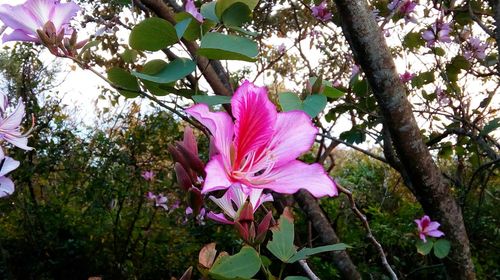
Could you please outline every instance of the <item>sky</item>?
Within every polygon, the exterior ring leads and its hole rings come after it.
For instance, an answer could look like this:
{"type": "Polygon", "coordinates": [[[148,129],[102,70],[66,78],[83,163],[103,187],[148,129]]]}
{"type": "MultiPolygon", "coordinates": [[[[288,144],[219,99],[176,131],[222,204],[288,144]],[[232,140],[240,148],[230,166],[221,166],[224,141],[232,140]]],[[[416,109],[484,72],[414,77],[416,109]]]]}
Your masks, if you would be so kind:
{"type": "MultiPolygon", "coordinates": [[[[56,58],[58,63],[62,65],[63,71],[59,78],[62,82],[59,89],[61,93],[62,103],[79,114],[72,116],[77,120],[83,121],[87,125],[93,125],[97,120],[94,107],[101,92],[98,86],[107,86],[107,84],[89,71],[81,69],[70,61],[60,58],[56,58]]],[[[395,58],[398,73],[404,73],[407,69],[414,73],[425,69],[426,63],[432,61],[425,61],[434,57],[421,57],[417,58],[404,56],[395,58]]],[[[318,66],[320,51],[314,48],[307,51],[307,55],[310,60],[313,67],[318,66]]],[[[271,45],[278,46],[283,43],[289,47],[294,43],[291,39],[274,37],[267,42],[271,45]]],[[[346,119],[341,121],[336,127],[333,134],[337,136],[342,132],[350,129],[350,122],[346,119]]],[[[246,62],[228,62],[228,66],[231,72],[245,66],[254,68],[253,63],[247,63],[246,62]]],[[[82,38],[96,33],[98,27],[94,25],[89,25],[85,30],[79,30],[79,37],[82,38]]],[[[398,45],[401,41],[397,33],[387,37],[388,45],[398,45]]],[[[41,59],[48,64],[55,63],[54,57],[46,50],[42,55],[41,59]]],[[[469,88],[473,89],[484,88],[480,81],[469,81],[469,88]]],[[[262,76],[255,82],[260,85],[268,84],[274,81],[266,79],[266,75],[260,75],[262,76]]],[[[25,0],[0,0],[0,4],[9,4],[13,5],[25,2],[25,0]]],[[[119,38],[123,43],[127,43],[128,31],[120,31],[119,38]]],[[[151,110],[148,102],[142,102],[142,108],[145,113],[151,110]]],[[[300,90],[301,86],[286,82],[294,90],[300,90]]],[[[120,106],[127,106],[133,101],[129,100],[126,102],[121,102],[120,106]]],[[[99,107],[108,106],[105,101],[99,101],[99,107]]],[[[126,16],[134,20],[134,16],[129,13],[121,16],[126,16]]],[[[303,48],[308,48],[308,42],[303,41],[303,48]]],[[[159,54],[154,54],[151,58],[160,58],[159,54]]],[[[138,97],[135,101],[140,102],[138,97]]],[[[433,91],[430,87],[428,91],[433,91]]],[[[488,87],[492,85],[485,85],[488,87]]]]}

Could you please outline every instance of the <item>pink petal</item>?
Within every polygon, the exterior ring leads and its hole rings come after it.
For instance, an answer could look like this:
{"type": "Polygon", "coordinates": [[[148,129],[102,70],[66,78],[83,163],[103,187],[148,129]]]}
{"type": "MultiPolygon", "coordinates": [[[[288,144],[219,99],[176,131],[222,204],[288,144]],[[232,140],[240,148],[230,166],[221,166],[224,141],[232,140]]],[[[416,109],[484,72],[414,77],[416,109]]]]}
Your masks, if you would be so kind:
{"type": "Polygon", "coordinates": [[[53,12],[51,15],[51,20],[54,24],[58,32],[59,31],[63,28],[63,27],[68,25],[71,19],[76,16],[76,15],[80,9],[80,5],[79,7],[76,3],[70,2],[68,3],[59,3],[55,5],[54,4],[53,12]]]}
{"type": "Polygon", "coordinates": [[[234,201],[232,198],[232,188],[229,188],[223,196],[219,198],[213,197],[215,196],[210,196],[209,199],[211,200],[221,208],[225,214],[232,218],[234,218],[238,209],[235,210],[232,201],[234,201]]]}
{"type": "Polygon", "coordinates": [[[213,191],[228,188],[231,184],[231,182],[227,176],[227,173],[224,167],[223,160],[221,155],[216,155],[208,162],[205,168],[207,175],[203,185],[202,192],[204,194],[213,191]]]}
{"type": "Polygon", "coordinates": [[[414,221],[417,225],[419,233],[420,232],[422,232],[422,225],[420,219],[416,219],[414,221]]]}
{"type": "Polygon", "coordinates": [[[425,229],[426,232],[428,232],[438,229],[440,225],[438,222],[430,222],[426,228],[425,229]]]}
{"type": "Polygon", "coordinates": [[[17,29],[12,32],[8,34],[6,34],[2,37],[2,41],[3,43],[11,41],[15,41],[32,42],[39,43],[40,41],[39,37],[34,37],[34,35],[23,30],[17,29]]]}
{"type": "MultiPolygon", "coordinates": [[[[24,150],[28,150],[27,151],[34,149],[33,148],[28,146],[28,138],[26,137],[20,136],[20,133],[15,131],[13,132],[9,132],[9,134],[4,134],[3,137],[4,139],[13,145],[24,150]]],[[[2,133],[1,130],[0,133],[2,133]]]]}
{"type": "Polygon", "coordinates": [[[13,6],[6,4],[0,6],[0,20],[6,25],[12,29],[16,30],[17,29],[22,30],[35,36],[36,36],[36,30],[41,27],[38,23],[35,17],[31,14],[29,10],[22,5],[13,6]]]}
{"type": "Polygon", "coordinates": [[[423,240],[424,244],[425,243],[427,242],[426,237],[426,235],[422,233],[420,233],[419,236],[420,239],[423,240]]]}
{"type": "Polygon", "coordinates": [[[438,230],[431,230],[433,231],[428,231],[426,234],[429,236],[435,237],[439,237],[444,236],[444,233],[442,231],[438,230]]]}
{"type": "Polygon", "coordinates": [[[238,165],[249,152],[256,151],[268,143],[272,136],[276,121],[277,113],[275,106],[268,98],[266,87],[257,87],[248,81],[244,81],[242,85],[236,90],[231,102],[233,116],[235,117],[235,139],[236,157],[234,162],[238,165]]]}
{"type": "MultiPolygon", "coordinates": [[[[22,5],[26,8],[35,19],[37,23],[38,27],[41,27],[51,19],[51,15],[53,11],[53,7],[56,5],[53,0],[29,0],[22,5]]],[[[56,27],[57,29],[57,24],[56,27]]]]}
{"type": "Polygon", "coordinates": [[[203,23],[203,17],[196,7],[194,3],[194,0],[187,0],[185,6],[185,11],[192,15],[195,19],[201,23],[202,21],[203,23]]]}
{"type": "Polygon", "coordinates": [[[11,195],[14,191],[14,184],[12,180],[6,177],[0,177],[0,198],[11,195]]]}
{"type": "Polygon", "coordinates": [[[225,217],[223,213],[215,213],[211,211],[207,214],[207,218],[211,219],[217,222],[219,222],[225,224],[234,224],[234,222],[230,221],[225,217]]]}
{"type": "Polygon", "coordinates": [[[294,160],[305,152],[309,151],[314,142],[316,134],[318,130],[313,124],[309,116],[302,111],[289,111],[291,112],[278,113],[274,134],[269,146],[272,156],[277,159],[274,167],[278,167],[290,161],[294,160]]]}
{"type": "Polygon", "coordinates": [[[183,142],[182,142],[185,147],[195,155],[198,155],[198,151],[196,139],[194,135],[193,130],[190,126],[186,126],[184,131],[183,142]]]}
{"type": "Polygon", "coordinates": [[[18,104],[14,112],[5,119],[0,121],[0,130],[14,130],[18,129],[20,125],[25,114],[25,106],[22,100],[23,99],[19,99],[18,104]]]}
{"type": "Polygon", "coordinates": [[[332,179],[326,174],[322,166],[318,164],[313,164],[309,165],[299,161],[295,160],[271,171],[265,180],[272,180],[269,182],[255,187],[270,189],[276,192],[286,194],[292,194],[301,189],[306,189],[314,196],[318,198],[324,196],[334,196],[338,194],[336,186],[332,179]]]}
{"type": "Polygon", "coordinates": [[[430,30],[426,30],[428,31],[423,32],[422,37],[424,40],[429,41],[434,40],[435,36],[435,34],[430,30]]]}
{"type": "Polygon", "coordinates": [[[223,155],[224,161],[225,166],[229,166],[230,156],[230,152],[232,144],[233,134],[233,123],[231,117],[227,113],[223,112],[210,112],[209,107],[205,104],[197,104],[185,110],[186,112],[197,120],[206,127],[207,127],[215,139],[214,143],[218,151],[223,155]]]}
{"type": "Polygon", "coordinates": [[[6,157],[3,159],[3,163],[0,170],[0,177],[2,177],[19,167],[20,163],[20,162],[10,157],[6,157]]]}

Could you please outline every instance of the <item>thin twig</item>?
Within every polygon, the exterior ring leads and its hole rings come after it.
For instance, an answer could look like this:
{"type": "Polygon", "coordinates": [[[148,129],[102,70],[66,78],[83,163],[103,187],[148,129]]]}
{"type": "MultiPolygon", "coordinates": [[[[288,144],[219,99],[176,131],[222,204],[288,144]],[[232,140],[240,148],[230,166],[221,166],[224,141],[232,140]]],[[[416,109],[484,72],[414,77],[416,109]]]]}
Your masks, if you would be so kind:
{"type": "Polygon", "coordinates": [[[325,134],[317,134],[323,137],[327,138],[335,142],[337,142],[352,148],[369,156],[382,162],[387,164],[388,163],[386,159],[373,153],[366,150],[360,148],[350,143],[344,141],[332,136],[325,134]]]}
{"type": "Polygon", "coordinates": [[[348,197],[351,209],[361,222],[367,233],[367,238],[370,240],[377,250],[381,259],[382,264],[389,274],[391,279],[395,280],[399,279],[389,264],[387,258],[381,245],[376,239],[373,234],[367,219],[361,212],[357,207],[353,197],[352,192],[337,183],[337,187],[340,192],[344,194],[348,197]]]}
{"type": "Polygon", "coordinates": [[[311,280],[320,280],[320,278],[314,274],[314,273],[308,265],[306,261],[307,260],[299,260],[299,263],[306,273],[311,280]]]}

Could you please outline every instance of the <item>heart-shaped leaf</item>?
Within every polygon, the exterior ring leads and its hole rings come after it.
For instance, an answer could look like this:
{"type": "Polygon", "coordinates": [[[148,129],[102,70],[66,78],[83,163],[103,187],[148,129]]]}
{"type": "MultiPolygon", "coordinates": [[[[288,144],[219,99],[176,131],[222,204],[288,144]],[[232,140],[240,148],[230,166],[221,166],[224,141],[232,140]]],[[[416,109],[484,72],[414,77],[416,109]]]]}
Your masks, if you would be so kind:
{"type": "Polygon", "coordinates": [[[320,113],[323,111],[327,104],[327,100],[326,96],[318,94],[310,95],[303,101],[294,93],[286,92],[288,93],[283,93],[279,94],[279,102],[283,110],[283,111],[300,110],[305,112],[312,118],[316,117],[320,113]]]}

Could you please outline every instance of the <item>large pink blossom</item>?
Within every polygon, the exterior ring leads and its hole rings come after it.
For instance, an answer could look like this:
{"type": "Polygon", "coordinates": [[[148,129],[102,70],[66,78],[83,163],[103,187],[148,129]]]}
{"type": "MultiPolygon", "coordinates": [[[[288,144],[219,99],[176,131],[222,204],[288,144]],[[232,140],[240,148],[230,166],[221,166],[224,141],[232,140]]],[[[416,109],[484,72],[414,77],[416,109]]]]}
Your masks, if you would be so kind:
{"type": "Polygon", "coordinates": [[[58,0],[29,0],[22,4],[14,6],[7,4],[0,5],[0,19],[5,25],[13,30],[12,32],[3,36],[3,42],[12,41],[26,41],[40,43],[41,41],[36,31],[43,29],[44,25],[49,21],[53,23],[58,33],[64,29],[66,34],[71,34],[71,29],[68,28],[69,21],[76,15],[80,8],[78,5],[72,2],[66,3],[62,3],[58,0]]]}
{"type": "MultiPolygon", "coordinates": [[[[5,111],[7,106],[7,102],[5,101],[3,103],[0,107],[0,140],[6,141],[19,148],[26,150],[32,150],[32,148],[27,145],[28,141],[28,133],[21,133],[20,128],[21,123],[25,114],[25,106],[22,100],[23,99],[19,99],[17,106],[13,112],[10,115],[6,116],[5,111]]],[[[3,158],[3,151],[0,147],[0,158],[3,158]]]]}
{"type": "Polygon", "coordinates": [[[430,219],[427,215],[425,215],[420,219],[416,219],[415,222],[417,225],[420,239],[424,241],[425,242],[427,242],[426,237],[426,236],[435,237],[439,237],[444,236],[444,233],[438,229],[440,225],[438,222],[432,221],[430,219]]]}
{"type": "Polygon", "coordinates": [[[13,181],[9,178],[5,176],[8,173],[16,169],[20,164],[20,162],[13,159],[9,157],[3,157],[0,161],[0,198],[10,195],[14,192],[14,185],[13,181]]]}
{"type": "Polygon", "coordinates": [[[279,193],[290,194],[294,193],[300,189],[306,189],[316,197],[337,195],[337,190],[333,181],[325,172],[322,166],[318,164],[307,164],[295,159],[310,149],[313,144],[317,131],[308,115],[302,111],[277,112],[275,105],[269,100],[265,87],[257,87],[246,80],[236,91],[231,101],[232,114],[235,120],[234,124],[230,115],[224,112],[211,112],[206,104],[198,104],[185,111],[209,129],[214,138],[214,145],[219,153],[212,156],[205,169],[207,175],[203,185],[202,193],[228,188],[232,185],[238,183],[247,188],[269,189],[279,193]]]}
{"type": "Polygon", "coordinates": [[[472,37],[467,41],[467,45],[466,48],[464,52],[464,57],[468,60],[472,60],[475,56],[478,60],[482,60],[485,59],[486,55],[487,43],[482,41],[481,40],[480,38],[476,37],[472,37]]]}

